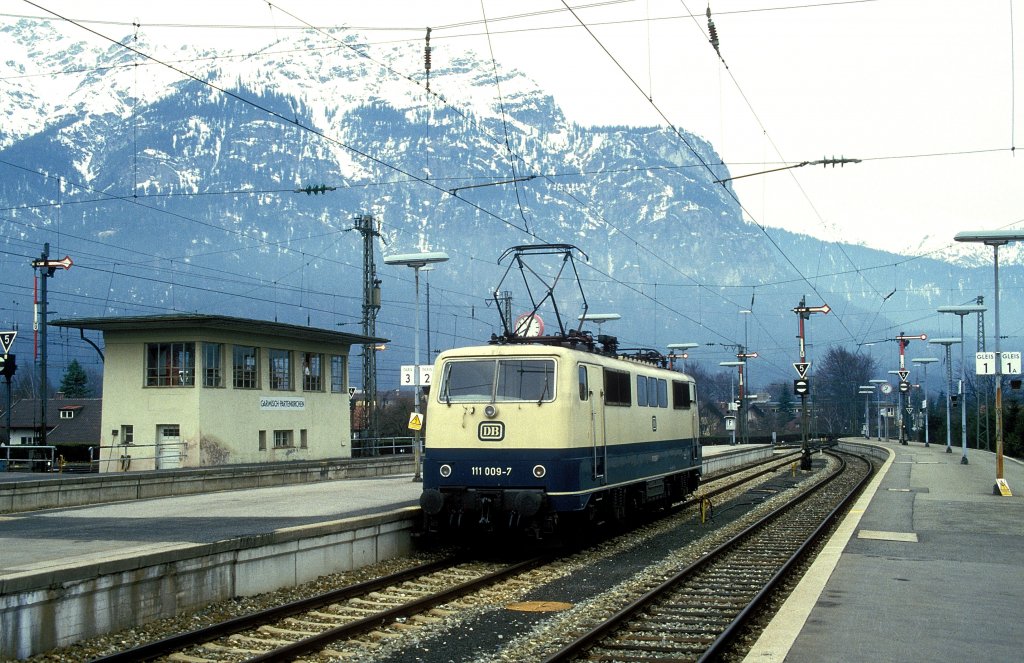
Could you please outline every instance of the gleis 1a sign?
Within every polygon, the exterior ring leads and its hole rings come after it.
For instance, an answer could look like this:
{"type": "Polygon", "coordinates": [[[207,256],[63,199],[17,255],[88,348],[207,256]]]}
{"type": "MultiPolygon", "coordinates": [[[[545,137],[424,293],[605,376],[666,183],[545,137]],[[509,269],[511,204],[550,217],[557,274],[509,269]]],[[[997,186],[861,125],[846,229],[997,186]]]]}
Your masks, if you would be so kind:
{"type": "MultiPolygon", "coordinates": [[[[1021,353],[1015,351],[1009,352],[1005,351],[1001,353],[1001,373],[1004,375],[1016,375],[1021,373],[1021,353]]],[[[976,355],[976,374],[981,375],[996,375],[996,353],[992,352],[978,352],[976,355]]]]}

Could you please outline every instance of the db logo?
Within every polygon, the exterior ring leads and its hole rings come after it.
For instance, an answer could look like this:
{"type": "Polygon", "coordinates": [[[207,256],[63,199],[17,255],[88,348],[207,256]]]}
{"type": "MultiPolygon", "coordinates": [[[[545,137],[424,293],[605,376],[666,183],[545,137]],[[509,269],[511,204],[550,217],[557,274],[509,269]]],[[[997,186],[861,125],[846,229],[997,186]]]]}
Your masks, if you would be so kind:
{"type": "Polygon", "coordinates": [[[505,433],[505,427],[503,422],[497,421],[481,422],[478,426],[478,439],[482,441],[499,441],[503,440],[505,433]]]}

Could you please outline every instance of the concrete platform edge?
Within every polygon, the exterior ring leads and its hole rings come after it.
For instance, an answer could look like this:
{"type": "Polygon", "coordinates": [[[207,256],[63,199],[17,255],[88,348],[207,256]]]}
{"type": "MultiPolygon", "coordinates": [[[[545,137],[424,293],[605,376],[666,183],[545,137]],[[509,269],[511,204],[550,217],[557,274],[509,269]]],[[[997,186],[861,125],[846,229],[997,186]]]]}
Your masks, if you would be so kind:
{"type": "Polygon", "coordinates": [[[127,551],[122,559],[105,559],[66,568],[9,575],[0,581],[0,657],[6,659],[23,658],[85,639],[193,610],[212,602],[267,592],[299,584],[329,573],[341,572],[410,553],[411,531],[419,519],[419,507],[408,507],[392,511],[208,544],[163,544],[164,549],[149,554],[127,551]]]}
{"type": "Polygon", "coordinates": [[[868,505],[874,496],[895,458],[895,452],[882,446],[867,443],[843,441],[839,446],[845,450],[864,452],[866,447],[870,447],[873,455],[885,454],[886,459],[883,465],[830,538],[821,552],[748,653],[743,663],[782,663],[785,659],[833,572],[847,544],[854,533],[868,505]]]}
{"type": "Polygon", "coordinates": [[[0,481],[0,515],[28,511],[184,495],[217,491],[246,489],[348,479],[386,476],[412,472],[414,468],[412,458],[398,455],[363,459],[343,459],[246,466],[229,466],[209,468],[77,475],[60,478],[43,476],[37,480],[10,482],[0,481]]]}

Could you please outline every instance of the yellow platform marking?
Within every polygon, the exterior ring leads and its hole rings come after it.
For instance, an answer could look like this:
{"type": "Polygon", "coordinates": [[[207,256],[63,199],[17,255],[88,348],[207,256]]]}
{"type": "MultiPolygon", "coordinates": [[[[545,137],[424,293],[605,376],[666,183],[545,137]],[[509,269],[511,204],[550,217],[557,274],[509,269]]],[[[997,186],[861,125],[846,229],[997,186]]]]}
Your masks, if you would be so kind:
{"type": "Polygon", "coordinates": [[[857,538],[864,539],[881,540],[903,542],[909,542],[918,543],[918,537],[915,532],[894,532],[867,530],[862,529],[858,531],[857,538]]]}

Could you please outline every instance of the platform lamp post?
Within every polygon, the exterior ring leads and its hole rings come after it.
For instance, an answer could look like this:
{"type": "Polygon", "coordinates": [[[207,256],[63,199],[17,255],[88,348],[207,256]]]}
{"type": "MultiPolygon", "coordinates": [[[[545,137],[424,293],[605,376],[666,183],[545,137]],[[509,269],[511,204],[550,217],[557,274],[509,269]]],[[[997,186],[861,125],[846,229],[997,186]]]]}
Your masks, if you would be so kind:
{"type": "Polygon", "coordinates": [[[946,401],[946,449],[945,453],[952,453],[951,448],[951,402],[952,376],[951,351],[950,346],[954,344],[961,343],[961,338],[946,337],[948,338],[937,338],[929,339],[928,343],[945,346],[946,374],[947,378],[946,401]]]}
{"type": "MultiPolygon", "coordinates": [[[[734,367],[738,368],[738,397],[737,399],[740,404],[737,411],[737,419],[744,414],[743,408],[744,392],[743,368],[746,362],[742,361],[725,361],[718,364],[723,367],[734,367]]],[[[736,431],[739,421],[737,421],[733,428],[731,445],[736,445],[736,431]]]]}
{"type": "Polygon", "coordinates": [[[929,437],[929,418],[928,414],[929,410],[928,401],[928,364],[939,362],[939,359],[934,357],[911,358],[912,363],[923,365],[924,375],[923,388],[924,396],[923,400],[924,424],[924,439],[926,448],[930,446],[929,437]]]}
{"type": "Polygon", "coordinates": [[[666,346],[670,351],[669,357],[670,363],[670,369],[674,370],[674,360],[680,357],[683,361],[684,372],[685,372],[686,360],[688,357],[688,350],[698,347],[700,344],[693,342],[687,342],[683,343],[671,343],[666,346]],[[678,355],[676,351],[682,351],[678,353],[678,355]]]}
{"type": "MultiPolygon", "coordinates": [[[[879,396],[878,405],[878,420],[877,427],[878,441],[882,441],[882,410],[881,399],[879,396]]],[[[889,384],[889,381],[885,379],[871,379],[867,382],[880,388],[884,385],[889,384]]]]}
{"type": "MultiPolygon", "coordinates": [[[[963,452],[960,464],[969,464],[966,452],[967,446],[967,423],[966,419],[967,405],[965,375],[965,366],[964,347],[965,343],[961,342],[961,357],[960,386],[959,390],[961,403],[962,447],[963,452]]],[[[987,307],[979,305],[965,305],[961,306],[941,306],[936,310],[940,313],[951,313],[959,316],[961,339],[964,339],[964,317],[972,313],[981,313],[987,310],[987,307]]]]}
{"type": "Polygon", "coordinates": [[[995,342],[995,402],[996,418],[995,422],[996,452],[996,482],[993,488],[993,494],[1009,496],[1010,492],[1003,475],[1003,432],[1002,409],[1002,359],[1000,347],[1000,322],[999,318],[1000,306],[999,277],[999,247],[1014,241],[1024,240],[1024,230],[995,230],[993,231],[963,231],[954,236],[954,241],[982,243],[993,247],[994,265],[994,328],[995,342]]]}
{"type": "MultiPolygon", "coordinates": [[[[422,424],[422,419],[420,415],[421,393],[420,364],[420,317],[419,274],[421,269],[428,265],[448,261],[448,254],[441,252],[429,252],[414,254],[401,254],[384,257],[385,264],[411,267],[414,271],[415,291],[415,305],[414,360],[413,379],[415,388],[414,405],[414,417],[417,423],[422,424]]],[[[413,447],[414,461],[414,482],[422,482],[421,461],[421,431],[419,425],[414,430],[414,443],[413,447]]]]}
{"type": "MultiPolygon", "coordinates": [[[[745,361],[749,358],[758,356],[754,352],[748,355],[750,347],[748,337],[748,322],[750,317],[753,313],[751,309],[741,309],[739,312],[743,319],[744,325],[744,357],[737,357],[745,362],[744,369],[745,377],[747,385],[752,385],[750,370],[750,365],[745,361]]],[[[743,443],[749,442],[748,437],[749,432],[745,424],[743,432],[743,443]]],[[[743,407],[746,408],[747,404],[745,400],[743,407]]]]}
{"type": "Polygon", "coordinates": [[[864,435],[865,439],[870,439],[869,396],[875,393],[875,385],[859,385],[858,389],[859,389],[858,393],[865,396],[865,422],[864,435]]]}

